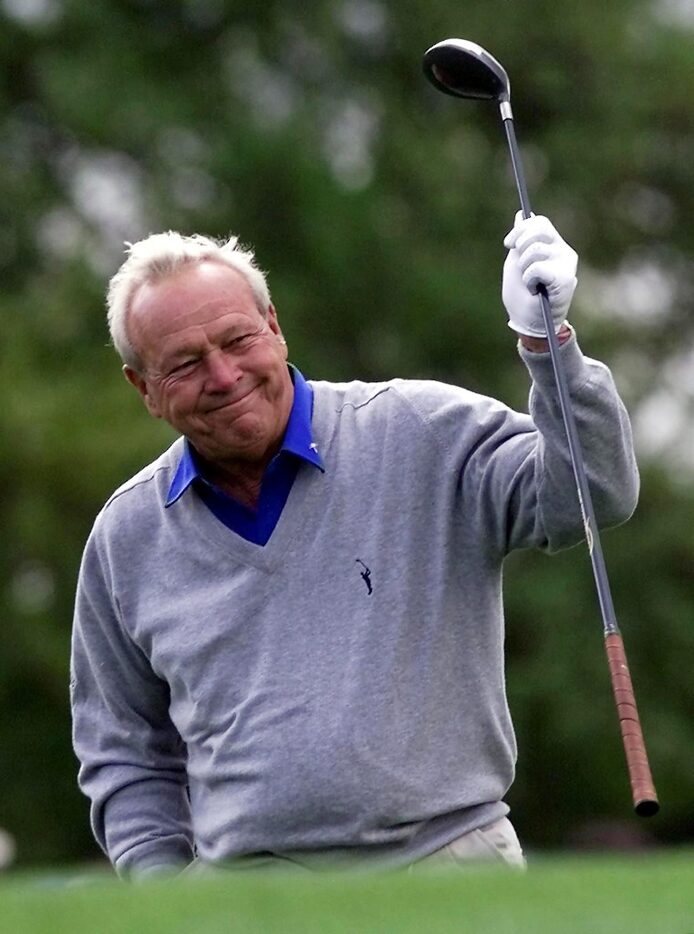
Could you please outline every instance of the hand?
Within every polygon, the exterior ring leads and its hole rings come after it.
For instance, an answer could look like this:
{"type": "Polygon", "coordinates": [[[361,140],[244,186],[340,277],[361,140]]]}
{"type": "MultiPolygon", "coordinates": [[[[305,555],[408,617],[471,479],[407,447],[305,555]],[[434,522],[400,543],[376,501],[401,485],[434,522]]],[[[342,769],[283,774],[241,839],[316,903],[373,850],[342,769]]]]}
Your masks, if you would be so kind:
{"type": "Polygon", "coordinates": [[[547,337],[540,299],[536,296],[539,285],[545,285],[549,299],[555,331],[559,331],[566,318],[577,283],[576,274],[578,257],[575,251],[563,240],[549,220],[543,216],[532,216],[525,220],[518,211],[513,228],[504,239],[504,246],[509,250],[503,270],[502,298],[509,317],[509,326],[518,333],[532,337],[547,337]]]}

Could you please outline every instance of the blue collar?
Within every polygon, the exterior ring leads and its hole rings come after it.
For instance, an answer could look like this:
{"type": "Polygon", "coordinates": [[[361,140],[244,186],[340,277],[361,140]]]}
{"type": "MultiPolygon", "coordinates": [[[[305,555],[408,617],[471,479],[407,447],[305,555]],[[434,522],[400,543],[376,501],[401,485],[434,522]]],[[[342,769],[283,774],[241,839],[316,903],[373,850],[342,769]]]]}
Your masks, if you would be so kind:
{"type": "MultiPolygon", "coordinates": [[[[290,373],[294,386],[294,397],[282,445],[272,464],[284,454],[291,454],[313,465],[324,472],[325,468],[317,447],[313,440],[311,425],[313,402],[313,390],[296,367],[289,365],[290,373]]],[[[195,480],[204,478],[199,468],[194,449],[186,437],[183,452],[169,489],[165,507],[175,503],[195,480]]]]}

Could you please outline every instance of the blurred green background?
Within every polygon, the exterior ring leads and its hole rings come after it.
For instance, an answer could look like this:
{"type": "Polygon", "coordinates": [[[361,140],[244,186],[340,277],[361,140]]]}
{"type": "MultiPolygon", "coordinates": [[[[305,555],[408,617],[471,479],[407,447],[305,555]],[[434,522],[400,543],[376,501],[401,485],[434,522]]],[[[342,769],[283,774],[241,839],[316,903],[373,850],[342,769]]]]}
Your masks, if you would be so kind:
{"type": "Polygon", "coordinates": [[[113,488],[159,452],[172,436],[146,414],[107,342],[103,303],[104,286],[123,258],[123,242],[163,229],[239,236],[254,247],[268,278],[293,361],[314,378],[431,377],[462,384],[525,409],[528,383],[499,299],[503,236],[512,223],[517,201],[495,105],[458,102],[434,91],[420,73],[425,48],[450,35],[474,39],[498,57],[511,75],[515,117],[535,210],[549,215],[580,256],[580,284],[571,314],[585,352],[610,364],[633,419],[644,481],[636,518],[603,541],[663,812],[647,823],[633,817],[588,558],[583,547],[551,558],[528,553],[511,556],[506,580],[508,688],[520,746],[518,776],[509,798],[518,831],[528,848],[689,844],[694,838],[694,624],[694,263],[694,3],[688,0],[587,0],[563,6],[541,0],[319,0],[305,4],[217,0],[0,0],[0,633],[0,825],[15,835],[20,866],[66,863],[97,857],[71,751],[67,684],[72,600],[81,550],[96,513],[113,488]]]}

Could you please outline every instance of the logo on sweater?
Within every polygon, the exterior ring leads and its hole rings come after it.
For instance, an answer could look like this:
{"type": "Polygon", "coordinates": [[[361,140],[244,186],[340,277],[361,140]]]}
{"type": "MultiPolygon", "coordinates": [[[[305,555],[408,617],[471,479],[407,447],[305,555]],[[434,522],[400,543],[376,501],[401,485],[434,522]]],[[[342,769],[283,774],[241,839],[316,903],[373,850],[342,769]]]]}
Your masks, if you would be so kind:
{"type": "Polygon", "coordinates": [[[363,567],[363,570],[359,572],[363,580],[366,585],[368,591],[368,595],[371,595],[373,593],[373,589],[371,581],[371,571],[361,559],[357,558],[355,562],[359,564],[363,567]]]}

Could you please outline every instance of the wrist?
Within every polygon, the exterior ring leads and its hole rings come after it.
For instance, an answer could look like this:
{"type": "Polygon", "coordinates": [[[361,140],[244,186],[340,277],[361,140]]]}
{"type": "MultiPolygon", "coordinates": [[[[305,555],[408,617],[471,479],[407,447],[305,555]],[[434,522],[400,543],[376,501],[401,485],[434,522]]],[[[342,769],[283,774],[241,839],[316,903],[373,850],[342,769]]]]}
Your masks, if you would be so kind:
{"type": "MultiPolygon", "coordinates": [[[[549,350],[549,340],[545,337],[533,337],[523,334],[519,334],[519,340],[523,347],[531,352],[538,353],[547,353],[549,350]]],[[[567,342],[572,334],[572,329],[565,322],[556,333],[557,341],[560,346],[567,342]]]]}

